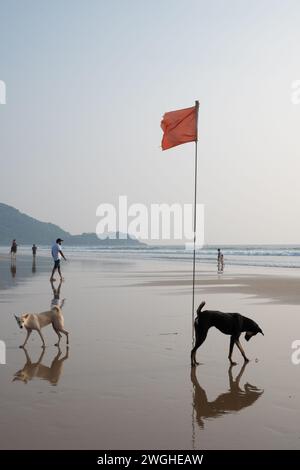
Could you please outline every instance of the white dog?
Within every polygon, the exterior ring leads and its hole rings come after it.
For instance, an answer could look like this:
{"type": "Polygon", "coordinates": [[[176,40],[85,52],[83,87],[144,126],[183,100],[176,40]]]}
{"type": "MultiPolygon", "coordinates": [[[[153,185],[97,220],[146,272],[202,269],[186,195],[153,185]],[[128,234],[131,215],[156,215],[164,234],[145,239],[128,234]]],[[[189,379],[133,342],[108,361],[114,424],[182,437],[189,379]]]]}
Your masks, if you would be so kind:
{"type": "Polygon", "coordinates": [[[24,348],[32,332],[32,330],[36,330],[39,334],[42,340],[42,347],[45,348],[45,342],[41,330],[44,327],[50,324],[52,324],[54,330],[58,336],[58,342],[54,345],[58,347],[61,339],[61,333],[66,334],[67,344],[69,344],[69,334],[64,328],[64,319],[62,313],[61,308],[57,306],[53,306],[51,310],[39,313],[40,314],[23,314],[19,317],[15,315],[16,320],[20,328],[25,327],[27,331],[27,335],[24,344],[19,347],[24,348]]]}

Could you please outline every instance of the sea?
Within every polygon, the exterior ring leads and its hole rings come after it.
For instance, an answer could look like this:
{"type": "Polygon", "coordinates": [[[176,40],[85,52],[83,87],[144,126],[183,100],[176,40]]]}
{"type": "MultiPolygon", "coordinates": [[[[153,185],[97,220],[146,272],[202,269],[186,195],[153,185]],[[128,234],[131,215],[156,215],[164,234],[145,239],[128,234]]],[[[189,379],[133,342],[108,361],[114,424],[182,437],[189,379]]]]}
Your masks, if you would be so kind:
{"type": "MultiPolygon", "coordinates": [[[[300,245],[225,245],[211,246],[207,245],[200,249],[196,249],[196,260],[202,262],[212,264],[216,264],[217,256],[217,249],[220,248],[224,256],[225,265],[236,265],[253,266],[291,268],[300,268],[300,245]]],[[[184,261],[190,261],[193,256],[193,250],[184,246],[148,245],[139,247],[130,247],[126,248],[122,247],[64,246],[63,250],[68,257],[90,257],[96,259],[101,256],[111,254],[115,256],[126,256],[153,259],[184,261]]],[[[50,248],[46,246],[38,246],[38,254],[44,256],[50,256],[50,248]]],[[[27,254],[31,254],[31,246],[21,246],[17,252],[27,254]]],[[[9,247],[0,247],[0,254],[4,254],[9,252],[9,247]]]]}

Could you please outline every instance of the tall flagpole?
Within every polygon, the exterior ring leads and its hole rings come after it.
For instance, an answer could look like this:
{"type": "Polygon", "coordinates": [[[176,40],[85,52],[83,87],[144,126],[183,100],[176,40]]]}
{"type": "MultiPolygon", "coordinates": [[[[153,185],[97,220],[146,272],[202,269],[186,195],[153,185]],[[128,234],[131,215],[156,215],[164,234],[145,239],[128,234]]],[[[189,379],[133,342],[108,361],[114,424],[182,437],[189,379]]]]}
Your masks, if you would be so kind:
{"type": "Polygon", "coordinates": [[[192,330],[193,344],[194,342],[194,318],[195,296],[195,276],[196,254],[196,236],[197,220],[196,216],[197,206],[197,177],[198,155],[198,119],[199,105],[199,101],[195,101],[196,113],[196,129],[195,152],[195,158],[194,181],[194,213],[193,230],[194,234],[193,255],[193,269],[192,302],[192,330]]]}

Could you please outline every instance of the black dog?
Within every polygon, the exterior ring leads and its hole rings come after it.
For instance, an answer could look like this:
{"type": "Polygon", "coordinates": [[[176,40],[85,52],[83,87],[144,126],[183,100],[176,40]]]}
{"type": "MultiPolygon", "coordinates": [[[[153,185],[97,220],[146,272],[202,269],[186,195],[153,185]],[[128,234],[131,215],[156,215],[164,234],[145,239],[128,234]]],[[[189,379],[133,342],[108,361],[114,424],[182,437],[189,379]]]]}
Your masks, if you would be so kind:
{"type": "Polygon", "coordinates": [[[196,359],[196,350],[202,345],[206,338],[209,328],[214,326],[224,334],[231,335],[230,344],[229,355],[228,357],[232,365],[235,365],[231,358],[234,345],[235,343],[240,351],[245,361],[248,362],[249,360],[246,356],[244,351],[239,341],[239,338],[242,332],[246,332],[245,338],[248,342],[250,338],[258,333],[264,334],[263,333],[259,326],[252,320],[237,313],[225,313],[218,311],[213,311],[209,310],[201,311],[206,302],[202,302],[197,309],[197,316],[194,323],[196,341],[191,353],[191,366],[193,367],[197,364],[196,359]]]}

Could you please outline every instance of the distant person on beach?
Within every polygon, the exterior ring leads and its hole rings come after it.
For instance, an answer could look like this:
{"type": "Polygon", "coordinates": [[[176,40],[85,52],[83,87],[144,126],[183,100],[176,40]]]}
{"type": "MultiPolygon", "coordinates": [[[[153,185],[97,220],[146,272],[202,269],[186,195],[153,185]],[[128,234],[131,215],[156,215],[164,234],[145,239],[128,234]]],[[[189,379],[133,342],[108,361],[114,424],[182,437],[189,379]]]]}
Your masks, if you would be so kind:
{"type": "Polygon", "coordinates": [[[37,250],[37,246],[34,244],[33,244],[32,248],[32,252],[34,259],[36,256],[37,250]]]}
{"type": "Polygon", "coordinates": [[[224,257],[223,253],[221,253],[220,260],[220,264],[221,272],[225,271],[224,270],[224,257]]]}
{"type": "Polygon", "coordinates": [[[10,251],[11,255],[12,258],[16,258],[17,249],[17,245],[16,240],[15,238],[12,242],[11,249],[10,251]]]}
{"type": "Polygon", "coordinates": [[[62,257],[66,262],[66,259],[61,249],[61,244],[63,241],[62,239],[58,238],[55,244],[53,244],[51,252],[54,263],[54,265],[50,279],[50,281],[54,281],[54,274],[57,269],[60,276],[60,279],[63,280],[60,267],[60,261],[62,257]]]}
{"type": "Polygon", "coordinates": [[[218,272],[220,271],[221,261],[221,252],[220,248],[218,248],[217,259],[217,266],[218,272]]]}
{"type": "Polygon", "coordinates": [[[224,270],[224,256],[220,249],[218,249],[217,261],[217,265],[218,273],[222,273],[224,270]]]}

